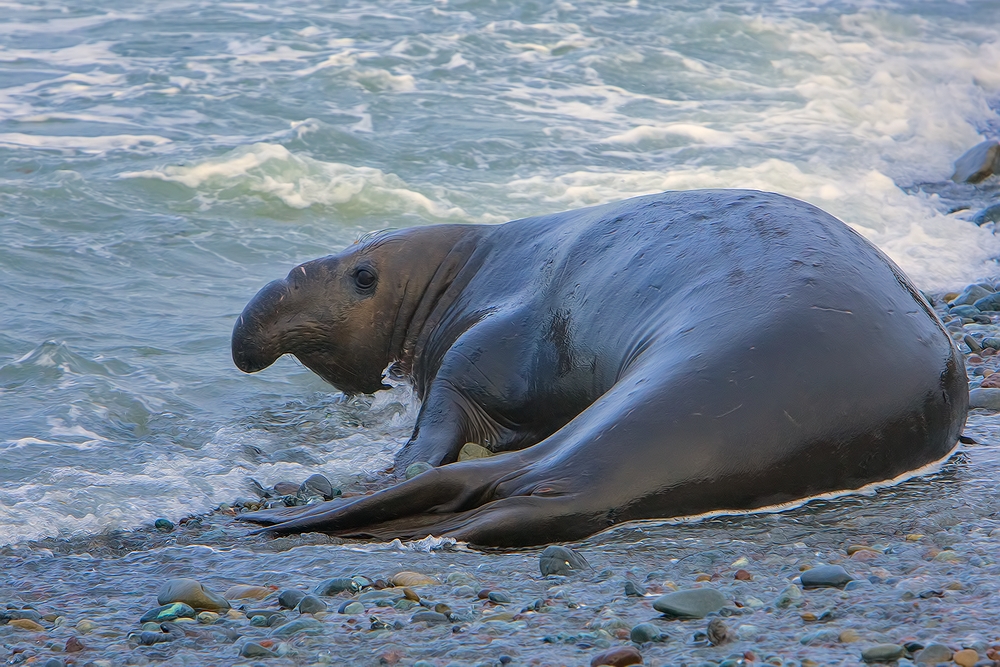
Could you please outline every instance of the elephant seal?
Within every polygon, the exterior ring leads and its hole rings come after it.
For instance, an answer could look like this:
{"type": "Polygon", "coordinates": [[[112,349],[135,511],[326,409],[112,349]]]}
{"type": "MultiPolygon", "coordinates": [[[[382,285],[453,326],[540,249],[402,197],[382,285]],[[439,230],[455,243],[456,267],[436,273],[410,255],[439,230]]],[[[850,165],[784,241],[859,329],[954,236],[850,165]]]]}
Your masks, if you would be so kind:
{"type": "Polygon", "coordinates": [[[387,539],[445,535],[479,545],[516,547],[582,538],[624,521],[694,515],[713,510],[749,510],[888,480],[947,456],[959,438],[968,410],[967,380],[961,355],[927,302],[889,258],[844,224],[809,204],[776,194],[742,190],[670,192],[496,225],[438,225],[393,231],[292,269],[286,278],[269,284],[247,305],[234,328],[231,353],[239,369],[258,372],[287,352],[344,392],[375,392],[390,364],[409,377],[422,403],[412,436],[397,456],[397,471],[418,460],[439,467],[360,499],[243,515],[272,534],[312,531],[387,539]],[[465,442],[476,442],[502,455],[453,463],[465,442]]]}

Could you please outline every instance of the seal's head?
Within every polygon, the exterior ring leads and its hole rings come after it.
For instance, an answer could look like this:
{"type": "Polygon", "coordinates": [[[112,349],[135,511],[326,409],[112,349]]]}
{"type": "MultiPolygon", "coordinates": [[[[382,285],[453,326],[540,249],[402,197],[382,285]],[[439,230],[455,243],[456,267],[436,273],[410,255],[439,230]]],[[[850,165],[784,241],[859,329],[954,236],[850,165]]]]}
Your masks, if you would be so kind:
{"type": "Polygon", "coordinates": [[[420,298],[434,281],[436,272],[462,234],[463,225],[444,225],[379,235],[353,245],[338,254],[310,261],[293,268],[286,278],[268,283],[247,305],[235,324],[232,339],[232,355],[237,368],[248,373],[261,371],[286,353],[294,355],[302,364],[345,393],[372,393],[383,388],[382,371],[393,361],[400,358],[404,339],[420,298]]]}

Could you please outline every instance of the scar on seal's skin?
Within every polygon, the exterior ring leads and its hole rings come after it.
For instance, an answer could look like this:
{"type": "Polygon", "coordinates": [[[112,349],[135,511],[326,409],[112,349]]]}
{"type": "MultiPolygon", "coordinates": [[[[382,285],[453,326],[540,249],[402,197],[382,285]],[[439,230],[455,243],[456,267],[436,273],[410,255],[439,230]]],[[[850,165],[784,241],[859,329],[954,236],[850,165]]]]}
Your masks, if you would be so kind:
{"type": "Polygon", "coordinates": [[[669,192],[498,225],[434,225],[374,234],[336,254],[306,263],[263,288],[247,306],[233,330],[232,353],[238,368],[254,373],[288,353],[346,394],[383,390],[383,371],[391,364],[407,376],[422,404],[412,436],[396,457],[397,474],[419,460],[437,467],[361,499],[245,514],[240,518],[269,525],[266,534],[312,531],[385,539],[445,535],[480,545],[519,546],[581,538],[620,522],[766,507],[897,478],[948,455],[960,437],[969,405],[963,358],[933,311],[897,267],[859,234],[814,206],[781,195],[743,190],[669,192]],[[499,456],[454,463],[465,442],[482,442],[499,456]]]}

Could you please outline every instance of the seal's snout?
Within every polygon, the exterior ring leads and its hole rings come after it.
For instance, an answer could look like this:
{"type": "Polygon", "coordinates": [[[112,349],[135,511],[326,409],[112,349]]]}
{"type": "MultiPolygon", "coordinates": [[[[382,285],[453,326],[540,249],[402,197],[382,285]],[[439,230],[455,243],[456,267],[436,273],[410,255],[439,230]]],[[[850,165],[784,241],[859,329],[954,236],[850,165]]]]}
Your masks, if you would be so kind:
{"type": "Polygon", "coordinates": [[[287,286],[284,280],[276,280],[265,286],[247,305],[237,320],[232,335],[232,355],[235,365],[242,371],[248,373],[257,372],[271,365],[283,352],[277,344],[277,336],[274,330],[279,309],[287,294],[287,286]]]}

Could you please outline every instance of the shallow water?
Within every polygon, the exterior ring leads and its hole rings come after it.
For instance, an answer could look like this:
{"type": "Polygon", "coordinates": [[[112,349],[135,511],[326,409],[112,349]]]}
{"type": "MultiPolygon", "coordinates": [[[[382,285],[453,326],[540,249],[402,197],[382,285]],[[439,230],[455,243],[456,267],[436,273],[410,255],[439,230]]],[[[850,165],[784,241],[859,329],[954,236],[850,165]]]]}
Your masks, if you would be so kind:
{"type": "Polygon", "coordinates": [[[228,341],[234,318],[257,289],[301,261],[335,251],[370,230],[442,221],[493,222],[671,188],[748,187],[779,191],[813,202],[850,223],[892,255],[924,290],[944,290],[998,274],[999,240],[967,219],[1000,192],[994,180],[977,187],[947,185],[952,161],[966,148],[1000,130],[999,7],[990,2],[960,5],[865,3],[565,3],[530,5],[502,2],[368,3],[220,3],[180,2],[105,3],[100,11],[83,2],[1,3],[0,38],[0,287],[4,307],[0,347],[0,544],[139,527],[162,515],[175,520],[245,495],[250,476],[267,483],[320,471],[346,485],[382,469],[409,433],[416,406],[406,391],[345,401],[291,359],[255,376],[242,376],[229,360],[228,341]]]}

